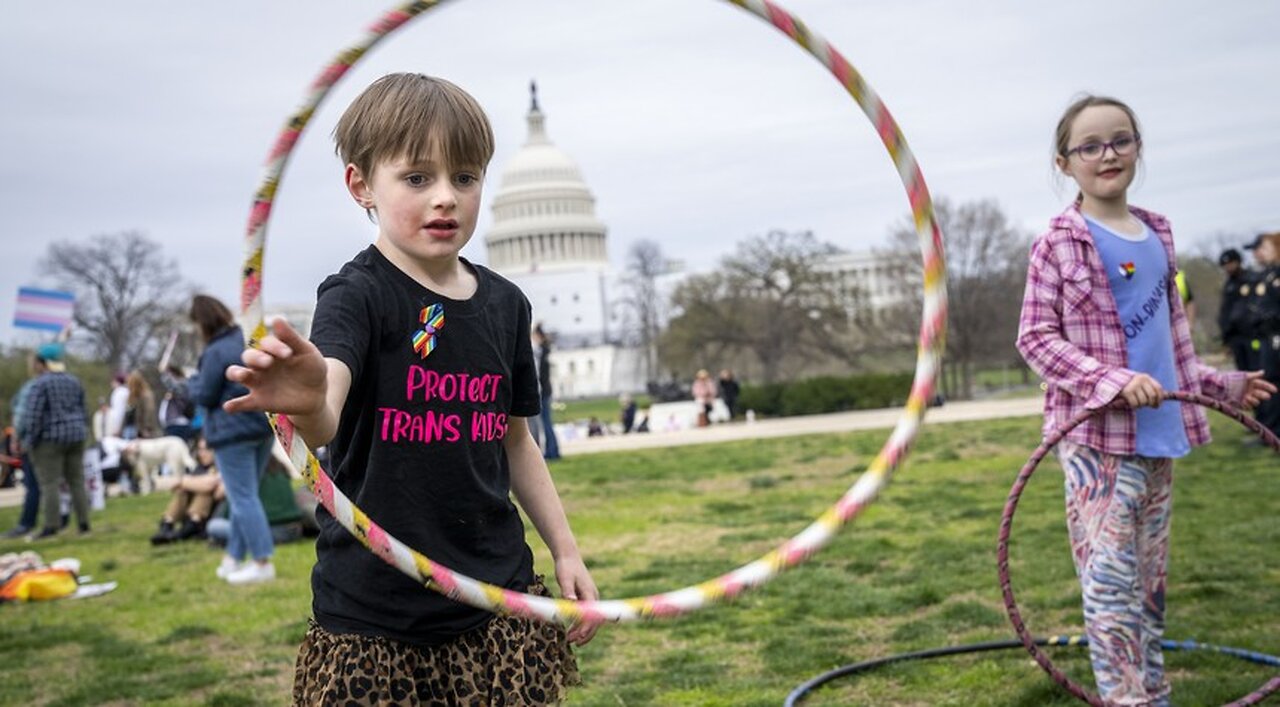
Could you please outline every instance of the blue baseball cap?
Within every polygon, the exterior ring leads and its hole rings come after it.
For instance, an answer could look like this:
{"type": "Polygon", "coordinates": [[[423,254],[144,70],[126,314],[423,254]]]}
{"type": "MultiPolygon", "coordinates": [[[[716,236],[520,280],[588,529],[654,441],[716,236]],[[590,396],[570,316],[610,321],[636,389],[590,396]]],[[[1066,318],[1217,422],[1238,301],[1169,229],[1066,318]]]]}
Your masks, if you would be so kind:
{"type": "Polygon", "coordinates": [[[36,349],[36,357],[43,362],[50,371],[59,372],[66,370],[64,361],[65,353],[65,347],[62,343],[51,342],[42,344],[36,349]]]}

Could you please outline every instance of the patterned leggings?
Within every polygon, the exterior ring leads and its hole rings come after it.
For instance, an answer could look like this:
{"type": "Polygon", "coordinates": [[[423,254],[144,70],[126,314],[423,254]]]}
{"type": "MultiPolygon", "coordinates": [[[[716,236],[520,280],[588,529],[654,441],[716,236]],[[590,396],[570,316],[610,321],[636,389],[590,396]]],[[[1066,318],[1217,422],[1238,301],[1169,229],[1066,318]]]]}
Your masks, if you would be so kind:
{"type": "Polygon", "coordinates": [[[1164,633],[1165,595],[1171,503],[1172,459],[1109,455],[1084,446],[1061,442],[1057,453],[1064,469],[1067,522],[1076,570],[1082,587],[1085,624],[1090,647],[1091,662],[1099,693],[1107,704],[1168,706],[1170,687],[1165,677],[1161,641],[1164,633]]]}

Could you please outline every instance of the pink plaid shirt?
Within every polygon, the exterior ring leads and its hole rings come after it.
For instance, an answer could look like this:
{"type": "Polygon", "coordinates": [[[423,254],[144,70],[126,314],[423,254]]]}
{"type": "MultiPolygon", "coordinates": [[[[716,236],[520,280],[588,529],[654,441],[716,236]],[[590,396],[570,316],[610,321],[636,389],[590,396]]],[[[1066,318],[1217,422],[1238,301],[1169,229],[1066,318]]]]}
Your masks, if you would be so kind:
{"type": "MultiPolygon", "coordinates": [[[[1016,346],[1032,369],[1047,382],[1044,430],[1046,436],[1084,409],[1100,409],[1116,399],[1124,386],[1138,373],[1127,368],[1127,349],[1118,311],[1102,262],[1078,205],[1073,205],[1051,221],[1050,230],[1036,239],[1032,247],[1016,346]]],[[[1201,363],[1195,355],[1188,323],[1177,288],[1169,287],[1169,298],[1174,350],[1179,389],[1239,404],[1243,399],[1246,378],[1244,372],[1222,373],[1201,363]]],[[[1067,436],[1068,440],[1112,455],[1131,456],[1136,450],[1136,416],[1130,410],[1107,410],[1086,421],[1067,436]]],[[[1163,244],[1168,257],[1170,283],[1176,275],[1176,261],[1169,222],[1160,215],[1131,207],[1129,211],[1152,228],[1163,244]]],[[[1198,405],[1182,404],[1182,416],[1189,442],[1196,447],[1211,440],[1205,411],[1198,405]]]]}

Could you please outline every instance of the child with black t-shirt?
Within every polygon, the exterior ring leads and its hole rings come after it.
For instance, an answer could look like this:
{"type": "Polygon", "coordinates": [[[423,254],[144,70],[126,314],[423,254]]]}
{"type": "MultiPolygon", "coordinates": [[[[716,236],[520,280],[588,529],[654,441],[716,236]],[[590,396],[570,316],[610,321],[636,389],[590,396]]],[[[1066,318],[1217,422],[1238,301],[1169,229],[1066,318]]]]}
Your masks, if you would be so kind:
{"type": "MultiPolygon", "coordinates": [[[[509,496],[512,491],[551,551],[561,592],[567,599],[598,599],[545,463],[525,421],[539,413],[539,390],[530,341],[531,305],[514,284],[458,255],[476,228],[483,176],[493,150],[492,127],[474,98],[450,82],[418,74],[392,74],[375,81],[347,108],[334,133],[349,193],[378,223],[377,241],[320,284],[310,343],[282,321],[226,375],[250,388],[250,394],[227,403],[227,410],[268,410],[287,414],[310,446],[328,445],[332,481],[388,532],[429,557],[474,578],[510,589],[547,594],[534,570],[521,519],[509,496]]],[[[431,592],[372,554],[321,508],[316,512],[321,530],[312,578],[314,619],[299,651],[293,696],[295,704],[419,702],[423,704],[544,704],[559,701],[579,676],[569,645],[590,641],[597,625],[582,623],[568,629],[513,617],[495,616],[431,592]]]]}

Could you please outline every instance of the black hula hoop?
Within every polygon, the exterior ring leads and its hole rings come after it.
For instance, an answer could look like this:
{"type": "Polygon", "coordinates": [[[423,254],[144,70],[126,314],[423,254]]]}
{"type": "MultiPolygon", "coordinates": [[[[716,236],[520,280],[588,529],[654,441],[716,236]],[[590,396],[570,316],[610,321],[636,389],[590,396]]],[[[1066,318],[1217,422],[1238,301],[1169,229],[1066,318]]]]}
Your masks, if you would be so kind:
{"type": "MultiPolygon", "coordinates": [[[[825,684],[839,678],[866,672],[894,663],[916,660],[924,660],[955,655],[1013,649],[1025,646],[1020,639],[1004,640],[944,647],[894,655],[865,661],[840,667],[811,679],[793,690],[785,700],[784,707],[795,707],[812,691],[825,684]]],[[[1280,667],[1280,657],[1237,648],[1218,646],[1190,640],[1178,641],[1162,640],[1162,647],[1168,651],[1184,651],[1199,650],[1215,652],[1258,664],[1280,667]]],[[[1088,646],[1087,636],[1074,635],[1032,639],[1035,646],[1088,646]]]]}

